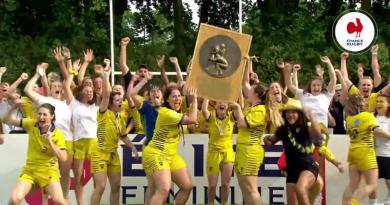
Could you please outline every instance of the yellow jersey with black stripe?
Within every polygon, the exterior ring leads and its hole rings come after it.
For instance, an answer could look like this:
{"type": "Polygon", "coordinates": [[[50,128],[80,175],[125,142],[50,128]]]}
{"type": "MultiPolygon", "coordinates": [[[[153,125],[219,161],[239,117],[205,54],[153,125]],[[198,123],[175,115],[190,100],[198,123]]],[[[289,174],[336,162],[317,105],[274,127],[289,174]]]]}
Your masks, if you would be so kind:
{"type": "MultiPolygon", "coordinates": [[[[368,110],[366,111],[370,112],[374,112],[375,111],[376,99],[379,94],[380,93],[371,93],[367,100],[368,100],[368,110]]],[[[360,90],[354,85],[353,85],[349,88],[348,93],[350,95],[356,94],[358,95],[360,94],[360,90]]]]}
{"type": "MultiPolygon", "coordinates": [[[[25,129],[29,136],[28,143],[27,159],[26,166],[33,167],[37,166],[42,167],[55,167],[58,169],[57,165],[58,161],[45,135],[41,135],[37,120],[29,118],[23,118],[21,121],[21,126],[25,129]]],[[[63,133],[52,124],[50,128],[49,127],[49,131],[53,134],[51,138],[52,142],[60,149],[66,149],[65,139],[63,133]]]]}
{"type": "MultiPolygon", "coordinates": [[[[127,100],[124,100],[122,103],[122,105],[121,110],[128,113],[129,118],[127,119],[133,119],[135,123],[135,133],[140,134],[145,134],[144,129],[141,118],[141,114],[139,113],[137,108],[135,107],[130,107],[129,104],[127,100]]],[[[143,97],[140,96],[138,96],[142,98],[142,102],[143,101],[143,97]]]]}
{"type": "Polygon", "coordinates": [[[262,136],[264,133],[266,125],[266,110],[264,105],[257,105],[247,109],[244,113],[247,126],[246,128],[238,128],[237,144],[249,144],[247,145],[261,144],[262,138],[262,136]]]}
{"type": "Polygon", "coordinates": [[[152,138],[148,145],[148,147],[154,148],[158,150],[163,154],[172,155],[176,154],[178,151],[178,144],[180,139],[181,133],[182,135],[180,125],[183,118],[183,114],[167,108],[166,107],[162,107],[157,110],[158,114],[155,127],[152,138]]]}
{"type": "Polygon", "coordinates": [[[379,126],[374,115],[372,113],[366,112],[362,112],[353,116],[347,116],[346,121],[347,131],[350,138],[350,148],[356,148],[365,147],[374,148],[374,140],[373,129],[379,126]]]}
{"type": "Polygon", "coordinates": [[[31,101],[31,99],[25,96],[22,96],[21,99],[22,99],[22,103],[19,109],[22,114],[24,118],[36,118],[36,113],[37,113],[35,104],[31,101]]]}
{"type": "Polygon", "coordinates": [[[126,131],[126,127],[128,116],[125,110],[115,114],[112,110],[108,109],[104,112],[98,111],[97,116],[98,127],[97,132],[98,146],[101,150],[112,151],[116,151],[118,144],[119,137],[123,135],[127,135],[126,131]]]}
{"type": "Polygon", "coordinates": [[[208,120],[209,136],[209,140],[208,144],[209,150],[221,150],[231,149],[232,147],[232,136],[233,132],[234,124],[233,116],[231,112],[227,112],[227,116],[223,119],[219,119],[216,114],[216,110],[212,110],[211,112],[210,110],[210,115],[208,120]]]}

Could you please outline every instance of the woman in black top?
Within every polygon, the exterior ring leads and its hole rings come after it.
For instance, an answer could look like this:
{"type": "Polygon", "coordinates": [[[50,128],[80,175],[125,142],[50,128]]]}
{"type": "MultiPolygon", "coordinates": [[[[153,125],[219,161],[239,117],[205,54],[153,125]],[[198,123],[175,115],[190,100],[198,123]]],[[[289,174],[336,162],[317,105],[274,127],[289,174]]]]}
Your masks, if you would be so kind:
{"type": "Polygon", "coordinates": [[[315,198],[320,192],[322,188],[322,182],[321,177],[318,177],[319,169],[318,165],[314,159],[313,154],[317,141],[322,139],[321,132],[314,114],[309,111],[306,112],[307,118],[304,113],[300,101],[296,100],[290,100],[282,109],[283,113],[282,113],[285,123],[276,130],[275,134],[264,138],[265,145],[271,145],[281,140],[283,144],[286,159],[287,171],[286,187],[287,193],[287,205],[306,205],[313,204],[315,198]]]}

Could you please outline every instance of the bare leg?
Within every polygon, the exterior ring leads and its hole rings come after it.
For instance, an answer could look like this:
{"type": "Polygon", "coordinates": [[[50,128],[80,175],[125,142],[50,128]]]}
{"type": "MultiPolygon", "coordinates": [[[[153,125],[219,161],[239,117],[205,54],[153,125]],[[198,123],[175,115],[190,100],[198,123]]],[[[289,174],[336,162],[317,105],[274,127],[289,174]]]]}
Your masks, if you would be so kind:
{"type": "Polygon", "coordinates": [[[238,174],[237,173],[237,177],[242,194],[243,194],[244,200],[246,204],[255,205],[260,205],[262,204],[260,195],[258,191],[257,181],[258,177],[256,176],[242,176],[238,174]]]}
{"type": "Polygon", "coordinates": [[[230,185],[231,178],[233,169],[233,163],[227,163],[222,165],[221,178],[221,203],[227,203],[229,197],[230,185]]]}
{"type": "Polygon", "coordinates": [[[110,184],[111,188],[110,199],[110,205],[119,205],[119,200],[120,196],[119,191],[120,193],[120,186],[121,174],[120,172],[118,173],[108,173],[108,177],[110,184]]]}
{"type": "Polygon", "coordinates": [[[218,174],[209,174],[207,175],[208,181],[208,190],[207,195],[208,193],[208,205],[213,205],[214,203],[215,198],[216,194],[216,189],[218,181],[218,174]]]}
{"type": "Polygon", "coordinates": [[[54,204],[61,205],[66,205],[68,204],[66,200],[65,200],[63,196],[63,192],[61,188],[61,184],[58,182],[52,182],[46,187],[46,191],[51,197],[54,203],[54,204]]]}
{"type": "Polygon", "coordinates": [[[21,204],[22,201],[27,194],[28,194],[32,187],[33,186],[29,183],[19,180],[14,187],[10,198],[9,205],[17,205],[21,204]]]}
{"type": "Polygon", "coordinates": [[[186,168],[182,168],[171,173],[172,175],[172,180],[179,188],[179,190],[175,198],[175,205],[185,205],[191,192],[193,187],[190,174],[188,172],[186,168]]]}
{"type": "Polygon", "coordinates": [[[93,178],[95,187],[91,198],[91,204],[94,205],[100,205],[100,203],[101,197],[104,192],[107,180],[107,173],[105,172],[100,172],[93,174],[93,178]]]}

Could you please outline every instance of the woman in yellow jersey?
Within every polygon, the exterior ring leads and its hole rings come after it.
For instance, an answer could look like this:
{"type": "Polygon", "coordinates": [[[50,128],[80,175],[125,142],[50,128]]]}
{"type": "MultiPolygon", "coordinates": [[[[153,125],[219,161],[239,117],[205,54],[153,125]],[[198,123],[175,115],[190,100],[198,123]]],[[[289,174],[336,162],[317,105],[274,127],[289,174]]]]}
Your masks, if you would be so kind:
{"type": "Polygon", "coordinates": [[[315,197],[321,192],[322,184],[321,177],[318,177],[319,171],[319,165],[314,161],[313,152],[315,148],[314,142],[322,138],[318,120],[316,118],[316,113],[310,112],[307,120],[304,115],[302,106],[299,100],[292,99],[282,108],[285,125],[279,126],[274,135],[265,137],[264,141],[266,145],[274,144],[282,140],[285,153],[286,163],[286,171],[287,175],[286,180],[287,204],[292,205],[306,205],[313,204],[315,197]],[[310,121],[311,126],[308,125],[310,121]]]}
{"type": "Polygon", "coordinates": [[[127,147],[131,148],[133,153],[138,157],[138,152],[127,136],[126,127],[128,116],[126,111],[122,110],[123,95],[119,92],[114,92],[110,93],[111,88],[109,82],[110,70],[106,68],[106,70],[102,72],[103,78],[103,83],[102,98],[97,116],[98,124],[98,133],[97,131],[98,142],[97,146],[93,149],[91,157],[91,166],[95,188],[91,200],[91,205],[99,205],[100,203],[101,197],[105,189],[106,182],[108,178],[111,187],[110,198],[110,204],[119,204],[119,195],[121,175],[121,166],[117,150],[119,138],[125,143],[127,147]]]}
{"type": "Polygon", "coordinates": [[[68,157],[66,162],[59,164],[61,177],[61,184],[65,199],[68,199],[69,188],[70,182],[70,170],[72,166],[74,153],[73,144],[73,138],[71,128],[71,112],[66,102],[62,99],[63,95],[63,89],[61,81],[55,80],[51,82],[49,92],[47,97],[41,95],[34,90],[34,86],[37,80],[41,77],[46,78],[44,71],[47,67],[47,63],[42,63],[37,66],[37,71],[35,75],[29,80],[24,89],[25,94],[38,106],[45,103],[49,103],[55,107],[56,120],[55,123],[56,127],[64,134],[68,157]]]}
{"type": "Polygon", "coordinates": [[[38,115],[36,119],[22,118],[24,119],[17,119],[12,115],[13,109],[9,112],[7,119],[7,123],[17,126],[23,127],[27,131],[29,138],[27,156],[27,160],[19,179],[12,192],[9,204],[15,205],[20,204],[25,196],[32,190],[38,188],[43,188],[52,198],[55,204],[68,204],[64,198],[59,180],[58,165],[58,161],[65,162],[67,157],[64,137],[60,130],[56,128],[54,124],[55,120],[55,108],[49,104],[42,104],[38,110],[38,115]]]}
{"type": "Polygon", "coordinates": [[[266,111],[265,106],[261,104],[264,96],[266,92],[266,88],[260,84],[253,84],[247,92],[247,101],[252,105],[243,113],[239,104],[235,103],[230,104],[234,111],[234,115],[237,121],[238,131],[235,164],[235,171],[237,174],[238,181],[246,204],[257,205],[262,203],[257,184],[259,170],[264,158],[264,150],[261,144],[263,135],[266,127],[266,111]]]}
{"type": "Polygon", "coordinates": [[[346,125],[349,137],[350,137],[350,145],[348,154],[349,170],[349,183],[344,192],[343,197],[343,205],[348,205],[346,204],[354,205],[358,204],[376,189],[378,180],[378,169],[375,152],[374,141],[374,136],[378,136],[386,138],[390,138],[390,134],[379,127],[373,114],[368,112],[362,112],[364,106],[364,102],[363,96],[354,94],[349,96],[345,107],[346,121],[346,125]],[[361,178],[364,178],[366,183],[362,188],[358,190],[361,178]]]}
{"type": "Polygon", "coordinates": [[[155,186],[155,191],[150,200],[150,204],[163,204],[167,198],[171,185],[171,180],[180,188],[175,198],[175,204],[181,205],[186,203],[192,189],[192,183],[190,175],[186,168],[186,164],[178,152],[178,145],[181,135],[182,135],[180,127],[187,124],[195,124],[197,119],[197,102],[196,91],[193,89],[189,89],[189,95],[191,98],[191,104],[189,114],[182,114],[180,111],[182,100],[180,90],[176,87],[168,87],[164,95],[164,103],[162,107],[158,108],[158,114],[152,139],[144,149],[142,158],[145,171],[148,176],[152,178],[155,186]]]}
{"type": "Polygon", "coordinates": [[[215,109],[209,110],[209,99],[203,99],[202,108],[202,112],[204,117],[208,123],[209,137],[208,149],[206,166],[208,177],[208,204],[214,204],[216,193],[216,189],[218,182],[218,176],[221,171],[221,204],[227,204],[229,194],[231,175],[233,169],[234,153],[232,143],[232,138],[234,123],[232,112],[228,111],[228,104],[223,102],[216,102],[215,109]]]}

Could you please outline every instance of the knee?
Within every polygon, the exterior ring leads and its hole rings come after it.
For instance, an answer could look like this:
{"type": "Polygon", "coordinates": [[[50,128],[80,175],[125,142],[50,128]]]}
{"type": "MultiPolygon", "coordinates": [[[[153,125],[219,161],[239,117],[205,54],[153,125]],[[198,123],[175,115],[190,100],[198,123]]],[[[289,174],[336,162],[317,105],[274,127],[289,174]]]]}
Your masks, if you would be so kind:
{"type": "Polygon", "coordinates": [[[229,189],[230,183],[222,183],[221,185],[221,189],[225,190],[229,189]]]}
{"type": "Polygon", "coordinates": [[[188,183],[182,185],[180,188],[181,189],[186,192],[191,192],[191,191],[193,187],[192,182],[188,182],[188,183]]]}
{"type": "Polygon", "coordinates": [[[296,192],[298,196],[302,196],[306,194],[307,192],[308,194],[308,191],[306,187],[302,186],[296,186],[296,192]]]}
{"type": "Polygon", "coordinates": [[[164,186],[160,187],[156,187],[155,192],[155,193],[165,197],[166,196],[170,193],[169,192],[170,188],[167,186],[164,186]]]}
{"type": "Polygon", "coordinates": [[[210,193],[211,192],[216,192],[216,186],[214,185],[209,185],[208,189],[210,193]]]}
{"type": "Polygon", "coordinates": [[[65,204],[65,199],[61,196],[56,197],[52,198],[52,199],[55,205],[56,204],[61,205],[65,205],[66,203],[65,204]]]}
{"type": "Polygon", "coordinates": [[[111,188],[111,192],[117,193],[118,192],[119,194],[120,189],[120,185],[118,184],[114,184],[116,185],[112,185],[111,188]]]}
{"type": "Polygon", "coordinates": [[[101,193],[102,195],[105,189],[105,184],[96,184],[95,187],[95,192],[101,195],[101,193]]]}

